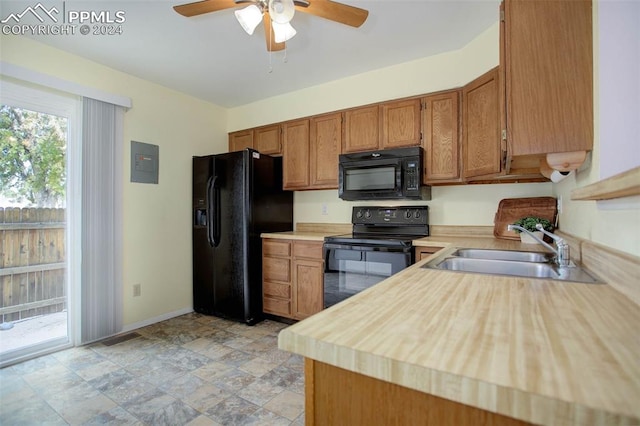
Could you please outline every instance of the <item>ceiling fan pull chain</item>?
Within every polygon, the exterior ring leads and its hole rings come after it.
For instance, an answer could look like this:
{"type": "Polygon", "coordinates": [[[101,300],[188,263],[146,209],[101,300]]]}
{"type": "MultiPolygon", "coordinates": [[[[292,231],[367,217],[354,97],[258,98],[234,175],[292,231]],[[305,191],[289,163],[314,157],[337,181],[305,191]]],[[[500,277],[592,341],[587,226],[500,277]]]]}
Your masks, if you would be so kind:
{"type": "Polygon", "coordinates": [[[288,62],[287,51],[287,44],[285,44],[284,52],[283,63],[287,63],[288,62]]]}
{"type": "Polygon", "coordinates": [[[272,30],[269,25],[268,30],[269,28],[268,43],[269,47],[268,50],[269,60],[269,64],[268,73],[272,73],[273,72],[272,59],[272,39],[271,32],[272,30]]]}

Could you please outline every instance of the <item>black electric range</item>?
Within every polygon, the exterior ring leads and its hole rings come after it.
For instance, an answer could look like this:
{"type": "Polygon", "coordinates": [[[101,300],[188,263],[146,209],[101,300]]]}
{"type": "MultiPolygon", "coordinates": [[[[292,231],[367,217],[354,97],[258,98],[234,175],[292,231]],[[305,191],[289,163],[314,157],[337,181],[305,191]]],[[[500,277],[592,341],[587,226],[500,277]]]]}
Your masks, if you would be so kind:
{"type": "Polygon", "coordinates": [[[352,216],[353,232],[350,234],[325,237],[323,249],[325,263],[324,282],[324,306],[328,307],[374,285],[390,276],[411,265],[414,260],[412,240],[429,235],[428,214],[428,206],[375,207],[365,206],[353,207],[352,216]]]}

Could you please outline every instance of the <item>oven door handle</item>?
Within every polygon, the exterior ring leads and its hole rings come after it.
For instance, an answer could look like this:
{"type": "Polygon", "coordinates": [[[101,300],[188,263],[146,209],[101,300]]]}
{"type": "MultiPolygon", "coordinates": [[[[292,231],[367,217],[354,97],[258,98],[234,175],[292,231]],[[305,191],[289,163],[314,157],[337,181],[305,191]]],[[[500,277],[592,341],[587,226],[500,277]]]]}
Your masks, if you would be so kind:
{"type": "Polygon", "coordinates": [[[342,249],[349,250],[353,249],[354,246],[350,245],[339,244],[333,243],[329,243],[325,242],[322,247],[326,250],[342,249]]]}
{"type": "Polygon", "coordinates": [[[396,253],[411,252],[412,247],[387,246],[381,245],[349,245],[330,243],[324,243],[323,247],[325,251],[330,250],[335,250],[339,249],[344,250],[372,251],[389,252],[398,252],[396,253]]]}

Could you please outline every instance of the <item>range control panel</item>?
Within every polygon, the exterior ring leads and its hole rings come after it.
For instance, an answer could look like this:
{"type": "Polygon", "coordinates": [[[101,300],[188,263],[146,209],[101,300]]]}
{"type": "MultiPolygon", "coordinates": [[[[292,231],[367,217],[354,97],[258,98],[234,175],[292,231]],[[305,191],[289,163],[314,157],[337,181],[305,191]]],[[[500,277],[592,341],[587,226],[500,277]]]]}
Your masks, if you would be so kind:
{"type": "Polygon", "coordinates": [[[428,225],[428,206],[414,206],[382,207],[358,206],[353,208],[352,215],[352,224],[357,225],[424,225],[428,225]]]}

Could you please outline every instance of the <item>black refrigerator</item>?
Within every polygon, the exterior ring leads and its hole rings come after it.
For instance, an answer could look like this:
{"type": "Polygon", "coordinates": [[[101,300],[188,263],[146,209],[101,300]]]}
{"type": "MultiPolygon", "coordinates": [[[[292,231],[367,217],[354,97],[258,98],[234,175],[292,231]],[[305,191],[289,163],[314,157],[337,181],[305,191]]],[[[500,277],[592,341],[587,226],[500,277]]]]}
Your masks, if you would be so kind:
{"type": "Polygon", "coordinates": [[[288,231],[293,230],[293,192],[282,190],[282,158],[268,156],[251,149],[241,151],[193,158],[193,289],[194,311],[230,319],[252,325],[262,320],[262,246],[260,233],[288,231]]]}

